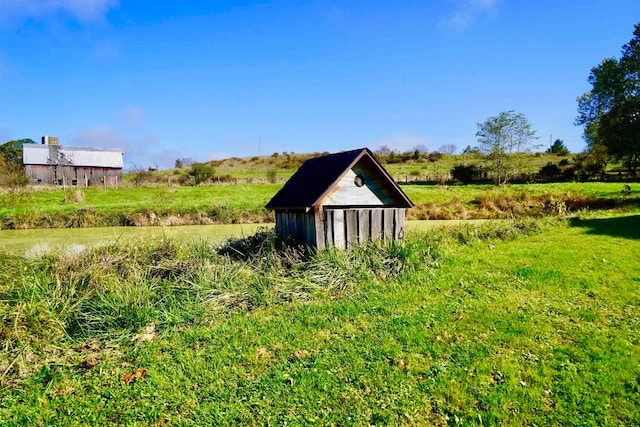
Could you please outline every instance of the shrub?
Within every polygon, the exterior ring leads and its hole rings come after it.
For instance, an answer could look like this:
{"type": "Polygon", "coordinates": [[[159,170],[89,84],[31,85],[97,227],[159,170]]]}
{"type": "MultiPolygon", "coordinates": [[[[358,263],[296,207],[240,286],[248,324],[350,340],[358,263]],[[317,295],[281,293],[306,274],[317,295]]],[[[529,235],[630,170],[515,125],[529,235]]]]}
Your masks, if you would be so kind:
{"type": "Polygon", "coordinates": [[[483,174],[483,170],[479,167],[473,164],[471,165],[456,165],[451,171],[451,173],[453,180],[461,182],[467,184],[472,182],[481,178],[483,174]]]}
{"type": "Polygon", "coordinates": [[[436,162],[443,158],[443,154],[437,151],[434,151],[428,155],[428,158],[430,162],[436,162]]]}
{"type": "Polygon", "coordinates": [[[82,190],[78,188],[74,190],[70,189],[65,192],[64,203],[80,203],[84,201],[85,199],[84,194],[82,190]]]}
{"type": "Polygon", "coordinates": [[[152,177],[152,172],[149,171],[139,166],[134,166],[132,170],[131,182],[137,187],[139,187],[145,182],[149,181],[152,177]]]}
{"type": "Polygon", "coordinates": [[[215,170],[210,166],[205,164],[199,163],[194,163],[186,174],[193,185],[198,185],[211,179],[215,174],[215,170]]]}
{"type": "Polygon", "coordinates": [[[275,184],[277,181],[277,169],[269,169],[266,174],[268,179],[269,183],[275,184]]]}
{"type": "Polygon", "coordinates": [[[551,182],[559,180],[562,177],[563,173],[562,169],[556,164],[550,162],[545,165],[541,167],[538,173],[539,178],[544,181],[551,182]]]}

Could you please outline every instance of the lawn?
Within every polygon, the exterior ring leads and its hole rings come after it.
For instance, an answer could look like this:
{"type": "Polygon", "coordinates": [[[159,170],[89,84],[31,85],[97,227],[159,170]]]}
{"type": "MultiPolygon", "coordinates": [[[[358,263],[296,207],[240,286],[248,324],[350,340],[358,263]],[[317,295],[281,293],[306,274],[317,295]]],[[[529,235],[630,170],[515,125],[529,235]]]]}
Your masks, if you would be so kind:
{"type": "Polygon", "coordinates": [[[410,233],[404,245],[370,246],[346,252],[329,251],[309,255],[295,251],[275,252],[267,234],[217,248],[203,243],[184,246],[170,241],[159,244],[98,248],[75,260],[55,255],[32,261],[8,257],[0,258],[0,299],[2,303],[0,417],[6,425],[42,424],[297,425],[636,425],[640,423],[640,263],[640,211],[587,214],[567,220],[550,218],[494,222],[410,233]]]}

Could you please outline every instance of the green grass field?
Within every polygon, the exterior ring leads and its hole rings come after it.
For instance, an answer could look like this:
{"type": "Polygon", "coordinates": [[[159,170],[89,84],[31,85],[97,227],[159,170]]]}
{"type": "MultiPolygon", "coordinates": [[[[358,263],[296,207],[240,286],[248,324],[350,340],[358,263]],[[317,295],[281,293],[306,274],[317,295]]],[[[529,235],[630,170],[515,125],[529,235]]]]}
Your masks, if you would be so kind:
{"type": "Polygon", "coordinates": [[[549,218],[494,222],[410,233],[404,245],[369,246],[346,252],[330,251],[309,255],[291,250],[275,251],[268,233],[218,247],[200,243],[184,245],[174,241],[127,246],[99,247],[75,259],[53,254],[34,261],[0,255],[0,419],[3,425],[598,425],[640,425],[640,210],[635,210],[588,213],[569,219],[549,218]]]}
{"type": "MultiPolygon", "coordinates": [[[[80,189],[7,192],[0,194],[0,227],[6,229],[84,227],[128,225],[172,225],[226,223],[254,223],[273,222],[273,215],[263,208],[283,184],[215,184],[204,186],[155,186],[139,188],[131,187],[117,189],[80,189]]],[[[488,219],[536,216],[588,209],[632,208],[640,203],[640,184],[630,183],[630,194],[622,195],[623,183],[584,183],[530,184],[516,184],[498,187],[491,185],[430,185],[410,184],[400,186],[417,206],[408,211],[408,219],[488,219]]]]}

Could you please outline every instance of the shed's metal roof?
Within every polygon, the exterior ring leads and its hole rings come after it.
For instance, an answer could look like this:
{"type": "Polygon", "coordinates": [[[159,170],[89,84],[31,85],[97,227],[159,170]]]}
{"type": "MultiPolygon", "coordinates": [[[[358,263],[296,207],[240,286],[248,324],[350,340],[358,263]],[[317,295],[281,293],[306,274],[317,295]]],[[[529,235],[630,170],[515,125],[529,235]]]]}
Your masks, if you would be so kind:
{"type": "Polygon", "coordinates": [[[81,147],[62,146],[38,144],[25,144],[23,147],[23,163],[26,165],[68,165],[86,167],[123,168],[123,158],[124,150],[117,148],[103,148],[81,147]]]}
{"type": "Polygon", "coordinates": [[[367,163],[383,184],[387,193],[395,206],[408,208],[414,206],[411,201],[398,186],[387,172],[375,158],[370,150],[365,148],[338,153],[310,159],[305,162],[270,201],[266,206],[267,209],[277,209],[311,207],[321,205],[323,200],[346,173],[359,163],[367,163]]]}

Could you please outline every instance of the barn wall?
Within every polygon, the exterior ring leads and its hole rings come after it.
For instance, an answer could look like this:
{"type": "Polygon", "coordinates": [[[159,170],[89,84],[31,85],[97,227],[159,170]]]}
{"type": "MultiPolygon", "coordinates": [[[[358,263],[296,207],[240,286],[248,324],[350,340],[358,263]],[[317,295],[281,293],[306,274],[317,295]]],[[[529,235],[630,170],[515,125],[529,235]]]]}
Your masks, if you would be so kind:
{"type": "Polygon", "coordinates": [[[74,185],[85,186],[85,175],[89,184],[100,185],[104,185],[104,179],[107,186],[114,186],[121,181],[122,173],[122,169],[110,168],[96,168],[55,165],[25,165],[25,175],[32,180],[34,184],[47,185],[53,184],[56,185],[74,185]]]}
{"type": "Polygon", "coordinates": [[[56,166],[56,179],[58,180],[58,184],[60,184],[60,180],[64,180],[61,182],[66,185],[72,185],[73,182],[77,180],[76,173],[76,168],[72,166],[56,166]]]}
{"type": "Polygon", "coordinates": [[[54,182],[55,172],[52,166],[42,165],[25,165],[25,175],[30,179],[36,184],[50,184],[54,182]]]}
{"type": "Polygon", "coordinates": [[[102,184],[106,181],[106,186],[115,186],[116,182],[121,182],[122,174],[122,169],[95,167],[77,167],[77,175],[78,183],[84,185],[85,179],[89,182],[95,184],[102,184]]]}

